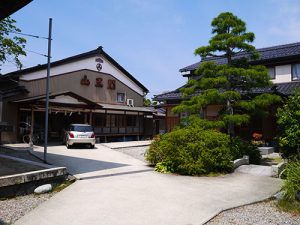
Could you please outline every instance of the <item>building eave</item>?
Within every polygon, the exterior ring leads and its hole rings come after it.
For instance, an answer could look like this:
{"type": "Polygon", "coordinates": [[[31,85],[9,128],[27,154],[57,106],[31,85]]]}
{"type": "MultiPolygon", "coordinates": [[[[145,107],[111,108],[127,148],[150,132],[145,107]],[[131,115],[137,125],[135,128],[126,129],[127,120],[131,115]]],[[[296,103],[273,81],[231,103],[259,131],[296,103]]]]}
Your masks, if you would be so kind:
{"type": "MultiPolygon", "coordinates": [[[[131,80],[135,83],[146,93],[150,91],[142,84],[132,75],[126,70],[110,56],[104,51],[102,46],[98,47],[98,48],[91,51],[80,54],[59,60],[51,63],[51,67],[54,67],[62,65],[76,61],[82,59],[88,58],[93,56],[102,55],[111,63],[131,80]]],[[[3,76],[9,77],[10,76],[15,76],[13,77],[24,75],[24,74],[38,71],[43,70],[47,68],[47,64],[41,64],[43,65],[39,65],[32,67],[16,71],[5,74],[3,76]]]]}
{"type": "Polygon", "coordinates": [[[0,20],[2,20],[9,16],[15,12],[22,8],[31,2],[33,0],[1,0],[0,9],[0,20]]]}

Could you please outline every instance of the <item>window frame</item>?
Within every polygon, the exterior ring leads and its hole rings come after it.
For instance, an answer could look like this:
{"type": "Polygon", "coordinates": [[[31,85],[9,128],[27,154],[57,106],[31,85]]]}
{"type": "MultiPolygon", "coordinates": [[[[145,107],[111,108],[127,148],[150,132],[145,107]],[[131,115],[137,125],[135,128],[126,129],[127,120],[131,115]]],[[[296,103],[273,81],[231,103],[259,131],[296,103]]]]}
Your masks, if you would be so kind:
{"type": "Polygon", "coordinates": [[[271,80],[275,80],[276,78],[276,67],[274,66],[269,66],[271,67],[267,67],[268,71],[268,74],[271,80]],[[273,68],[274,73],[274,77],[271,77],[269,72],[271,68],[272,70],[273,68]]]}
{"type": "Polygon", "coordinates": [[[117,102],[120,103],[125,103],[126,99],[126,96],[124,92],[117,92],[117,102]],[[118,99],[119,95],[123,95],[123,101],[119,101],[119,97],[118,99]]]}
{"type": "Polygon", "coordinates": [[[294,81],[300,81],[300,74],[298,79],[294,79],[294,75],[293,70],[294,72],[293,68],[294,66],[299,64],[300,66],[300,63],[292,63],[291,66],[291,80],[294,81]]]}

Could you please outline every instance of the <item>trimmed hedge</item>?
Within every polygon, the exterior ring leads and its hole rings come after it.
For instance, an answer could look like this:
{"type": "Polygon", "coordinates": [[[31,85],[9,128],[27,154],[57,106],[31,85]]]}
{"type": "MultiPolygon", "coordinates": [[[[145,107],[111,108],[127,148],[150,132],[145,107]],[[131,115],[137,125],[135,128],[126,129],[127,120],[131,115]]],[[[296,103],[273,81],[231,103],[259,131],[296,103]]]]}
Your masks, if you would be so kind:
{"type": "Polygon", "coordinates": [[[155,166],[156,170],[160,172],[167,172],[176,173],[184,175],[203,175],[211,173],[225,173],[233,171],[232,156],[229,145],[230,141],[228,135],[215,130],[204,130],[198,127],[187,127],[178,129],[164,135],[160,136],[157,140],[153,142],[146,154],[146,160],[155,166]]]}

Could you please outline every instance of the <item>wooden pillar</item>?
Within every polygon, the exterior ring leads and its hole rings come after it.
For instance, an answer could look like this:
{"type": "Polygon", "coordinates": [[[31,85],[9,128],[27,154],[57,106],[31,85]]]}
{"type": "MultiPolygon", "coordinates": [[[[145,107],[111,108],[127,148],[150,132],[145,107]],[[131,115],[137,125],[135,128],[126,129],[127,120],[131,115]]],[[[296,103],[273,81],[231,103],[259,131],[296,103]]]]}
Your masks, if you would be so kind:
{"type": "Polygon", "coordinates": [[[116,120],[118,124],[118,135],[120,132],[120,116],[118,113],[116,116],[117,120],[116,120]]]}
{"type": "Polygon", "coordinates": [[[127,140],[125,139],[127,132],[127,124],[126,111],[124,111],[124,118],[125,132],[123,137],[123,141],[127,140]]]}
{"type": "Polygon", "coordinates": [[[107,110],[105,110],[105,123],[103,127],[102,128],[102,133],[104,133],[104,128],[106,128],[107,120],[107,110]]]}
{"type": "Polygon", "coordinates": [[[93,115],[92,109],[89,114],[89,124],[92,125],[92,113],[93,115]]]}
{"type": "MultiPolygon", "coordinates": [[[[17,116],[16,131],[16,139],[18,140],[20,137],[20,130],[19,126],[20,122],[20,118],[21,114],[20,110],[20,106],[18,103],[17,110],[17,116]]],[[[22,137],[21,138],[22,140],[22,137]]]]}
{"type": "Polygon", "coordinates": [[[138,126],[138,130],[137,141],[141,140],[140,139],[140,116],[139,115],[140,115],[138,111],[138,117],[137,116],[138,126]]]}
{"type": "Polygon", "coordinates": [[[89,113],[84,112],[84,123],[88,123],[87,118],[87,114],[89,113]]]}
{"type": "Polygon", "coordinates": [[[109,132],[111,135],[112,131],[112,125],[111,127],[112,121],[112,117],[110,113],[109,116],[109,129],[110,127],[109,131],[110,130],[109,132]]]}
{"type": "Polygon", "coordinates": [[[34,127],[34,111],[32,107],[31,109],[31,122],[30,133],[31,137],[33,135],[34,127]]]}

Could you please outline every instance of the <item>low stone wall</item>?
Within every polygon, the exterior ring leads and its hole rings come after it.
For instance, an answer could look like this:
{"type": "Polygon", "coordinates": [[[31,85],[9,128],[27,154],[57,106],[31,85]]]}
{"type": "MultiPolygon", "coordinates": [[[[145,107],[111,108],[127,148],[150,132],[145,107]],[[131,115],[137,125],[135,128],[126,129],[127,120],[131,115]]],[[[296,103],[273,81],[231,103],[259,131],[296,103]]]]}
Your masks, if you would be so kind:
{"type": "Polygon", "coordinates": [[[245,156],[247,155],[243,156],[243,158],[237,159],[233,161],[234,167],[235,169],[242,165],[249,165],[249,156],[245,156]]]}
{"type": "Polygon", "coordinates": [[[25,164],[37,166],[42,169],[23,173],[19,173],[10,175],[2,176],[0,178],[0,197],[9,197],[19,195],[32,193],[36,187],[46,183],[59,183],[66,179],[68,173],[65,167],[56,167],[52,165],[36,162],[31,161],[10,156],[0,154],[0,158],[5,158],[17,161],[25,164]]]}
{"type": "Polygon", "coordinates": [[[41,170],[24,173],[0,177],[0,188],[2,187],[9,186],[17,184],[28,183],[34,181],[43,180],[45,179],[57,177],[64,176],[67,174],[66,169],[65,167],[57,167],[59,168],[54,168],[41,170]]]}
{"type": "Polygon", "coordinates": [[[272,170],[272,175],[273,173],[274,177],[279,177],[280,179],[280,175],[281,173],[284,169],[286,165],[286,164],[285,162],[281,162],[283,163],[279,163],[278,165],[273,165],[271,166],[272,170]]]}
{"type": "Polygon", "coordinates": [[[260,151],[261,155],[266,155],[270,154],[274,152],[274,147],[258,147],[259,151],[260,151]]]}

